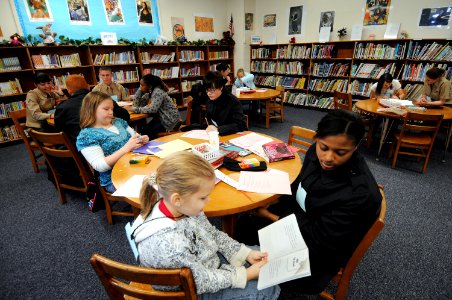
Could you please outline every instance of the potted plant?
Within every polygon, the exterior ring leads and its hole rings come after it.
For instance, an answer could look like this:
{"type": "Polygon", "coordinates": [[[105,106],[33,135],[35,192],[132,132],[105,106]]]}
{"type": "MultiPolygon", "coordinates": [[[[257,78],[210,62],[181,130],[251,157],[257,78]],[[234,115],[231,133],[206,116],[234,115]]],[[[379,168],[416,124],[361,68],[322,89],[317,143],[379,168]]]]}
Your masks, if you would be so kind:
{"type": "Polygon", "coordinates": [[[336,32],[338,33],[339,40],[343,40],[347,34],[347,30],[346,27],[344,27],[340,29],[336,32]]]}

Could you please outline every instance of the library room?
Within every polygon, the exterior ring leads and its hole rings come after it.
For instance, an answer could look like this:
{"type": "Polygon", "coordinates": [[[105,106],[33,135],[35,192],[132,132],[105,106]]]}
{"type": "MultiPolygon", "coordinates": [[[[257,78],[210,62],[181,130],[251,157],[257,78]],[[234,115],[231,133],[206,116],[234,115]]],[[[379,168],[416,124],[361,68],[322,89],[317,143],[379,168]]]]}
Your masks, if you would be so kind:
{"type": "Polygon", "coordinates": [[[452,0],[307,0],[303,1],[237,0],[0,0],[0,159],[4,175],[0,178],[2,214],[0,298],[7,299],[384,299],[446,299],[452,292],[450,278],[452,267],[452,201],[452,0]]]}

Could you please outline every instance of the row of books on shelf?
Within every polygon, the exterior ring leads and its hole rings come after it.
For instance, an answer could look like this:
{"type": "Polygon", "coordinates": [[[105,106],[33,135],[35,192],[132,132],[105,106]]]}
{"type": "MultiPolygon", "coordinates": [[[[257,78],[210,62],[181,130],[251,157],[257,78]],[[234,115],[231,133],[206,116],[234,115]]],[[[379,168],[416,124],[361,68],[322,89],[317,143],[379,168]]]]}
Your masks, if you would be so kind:
{"type": "Polygon", "coordinates": [[[275,85],[278,86],[284,86],[285,88],[304,89],[306,79],[305,77],[299,78],[289,77],[277,76],[275,79],[275,85]]]}
{"type": "Polygon", "coordinates": [[[114,52],[102,54],[96,54],[95,58],[94,59],[94,65],[104,65],[121,64],[125,64],[136,63],[136,61],[134,51],[124,51],[126,52],[122,52],[118,53],[114,52]]]}
{"type": "Polygon", "coordinates": [[[139,77],[139,72],[137,67],[135,71],[125,71],[123,70],[112,72],[113,78],[114,81],[117,82],[121,83],[122,82],[135,82],[140,80],[139,77]]]}
{"type": "Polygon", "coordinates": [[[355,95],[361,96],[370,97],[371,89],[371,85],[372,87],[373,83],[365,82],[361,82],[357,80],[355,80],[351,82],[349,86],[348,93],[352,93],[350,94],[355,95]]]}
{"type": "Polygon", "coordinates": [[[407,43],[397,43],[394,47],[386,44],[364,43],[358,43],[355,47],[354,58],[357,59],[403,59],[406,51],[407,43]]]}
{"type": "Polygon", "coordinates": [[[278,62],[276,65],[276,73],[281,74],[305,75],[308,74],[309,70],[309,66],[304,63],[299,61],[295,61],[289,62],[284,61],[282,62],[278,62]]]}
{"type": "Polygon", "coordinates": [[[205,60],[204,53],[204,51],[185,50],[181,51],[180,50],[179,56],[180,54],[179,61],[184,62],[190,61],[205,60]]]}
{"type": "Polygon", "coordinates": [[[316,107],[328,109],[333,109],[334,107],[334,102],[333,97],[321,97],[314,95],[303,93],[295,93],[287,92],[286,95],[285,102],[289,104],[295,105],[299,105],[316,107]]]}
{"type": "Polygon", "coordinates": [[[348,76],[347,72],[350,66],[347,62],[346,64],[340,63],[330,63],[325,62],[321,63],[314,63],[312,66],[312,75],[319,76],[319,77],[338,76],[348,76]]]}
{"type": "Polygon", "coordinates": [[[276,62],[274,61],[252,61],[251,66],[251,71],[254,72],[270,73],[274,73],[276,68],[276,62]]]}
{"type": "Polygon", "coordinates": [[[182,68],[181,71],[181,77],[196,76],[200,76],[201,74],[201,69],[199,65],[196,65],[191,68],[182,68]]]}
{"type": "Polygon", "coordinates": [[[279,59],[309,59],[310,57],[311,51],[311,47],[307,47],[306,45],[301,46],[297,46],[289,45],[283,48],[277,49],[276,56],[279,59]]]}
{"type": "Polygon", "coordinates": [[[10,80],[5,82],[0,82],[0,96],[4,96],[23,93],[23,91],[19,81],[19,79],[15,78],[14,80],[10,80]]]}
{"type": "Polygon", "coordinates": [[[332,58],[334,53],[335,47],[335,45],[313,45],[312,52],[312,58],[319,58],[317,59],[324,58],[332,58]]]}
{"type": "Polygon", "coordinates": [[[25,108],[25,103],[22,101],[15,101],[17,102],[5,103],[0,103],[0,118],[9,118],[8,113],[11,111],[19,110],[20,109],[25,108]]]}
{"type": "Polygon", "coordinates": [[[185,80],[181,82],[182,91],[185,92],[189,92],[194,84],[201,83],[202,83],[202,80],[195,80],[191,81],[185,80]]]}
{"type": "Polygon", "coordinates": [[[78,53],[72,53],[74,54],[63,55],[59,55],[55,54],[51,55],[33,55],[31,56],[33,64],[36,69],[52,68],[71,67],[81,66],[80,58],[78,53]]]}
{"type": "Polygon", "coordinates": [[[417,41],[410,41],[409,47],[407,55],[407,59],[418,60],[435,60],[452,61],[452,48],[449,44],[449,42],[444,45],[434,42],[430,44],[426,43],[424,44],[417,41]]]}
{"type": "Polygon", "coordinates": [[[219,65],[219,63],[217,64],[211,64],[209,68],[210,71],[215,72],[216,70],[217,65],[219,65]]]}
{"type": "Polygon", "coordinates": [[[348,82],[348,80],[340,79],[332,79],[334,80],[326,79],[311,79],[308,85],[308,89],[312,91],[331,92],[337,91],[342,92],[347,92],[348,82]]]}
{"type": "Polygon", "coordinates": [[[21,70],[22,69],[19,61],[18,57],[6,57],[4,58],[0,58],[0,72],[6,72],[10,71],[21,70]]]}
{"type": "Polygon", "coordinates": [[[252,49],[251,54],[252,59],[261,58],[272,58],[272,49],[264,48],[258,48],[256,49],[252,49]]]}
{"type": "Polygon", "coordinates": [[[9,141],[16,140],[21,138],[14,124],[10,126],[6,126],[1,128],[0,131],[0,142],[4,142],[9,141]]]}
{"type": "MultiPolygon", "coordinates": [[[[402,69],[402,80],[419,81],[423,81],[425,76],[425,73],[431,68],[436,66],[447,71],[448,67],[447,64],[443,64],[427,63],[425,64],[422,63],[418,64],[405,64],[402,69]]],[[[449,68],[452,69],[452,66],[449,68]]]]}
{"type": "Polygon", "coordinates": [[[406,98],[411,100],[415,100],[419,99],[423,91],[424,86],[422,85],[424,84],[406,84],[403,89],[407,94],[406,98]]]}
{"type": "Polygon", "coordinates": [[[396,69],[396,65],[395,63],[391,63],[385,66],[381,66],[377,64],[365,63],[361,63],[358,65],[354,64],[352,67],[351,77],[378,79],[382,75],[386,73],[389,73],[394,76],[396,69]]]}
{"type": "Polygon", "coordinates": [[[221,59],[229,59],[229,51],[217,51],[215,52],[209,52],[209,58],[210,60],[221,59]]]}
{"type": "Polygon", "coordinates": [[[174,66],[174,67],[162,69],[150,69],[148,68],[143,70],[143,74],[145,75],[149,74],[157,76],[161,78],[167,78],[165,79],[172,78],[178,78],[179,74],[179,68],[178,66],[174,66]]]}
{"type": "Polygon", "coordinates": [[[154,53],[151,57],[151,53],[147,52],[143,52],[140,54],[142,63],[154,63],[163,62],[161,63],[168,62],[173,62],[175,58],[175,52],[171,52],[170,54],[158,54],[154,53]]]}
{"type": "MultiPolygon", "coordinates": [[[[67,77],[71,75],[72,74],[68,73],[60,76],[53,76],[53,81],[56,87],[63,89],[67,88],[66,87],[66,81],[67,77]]],[[[76,74],[79,75],[83,77],[85,76],[81,73],[80,74],[76,74]]]]}

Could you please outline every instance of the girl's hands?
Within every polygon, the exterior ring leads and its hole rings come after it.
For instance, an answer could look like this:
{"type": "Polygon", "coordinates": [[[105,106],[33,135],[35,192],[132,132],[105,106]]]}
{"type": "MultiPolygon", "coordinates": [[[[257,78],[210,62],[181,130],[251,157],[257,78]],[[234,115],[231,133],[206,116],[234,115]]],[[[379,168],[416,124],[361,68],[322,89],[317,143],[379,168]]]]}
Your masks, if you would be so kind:
{"type": "Polygon", "coordinates": [[[258,262],[253,264],[253,265],[246,269],[247,277],[247,281],[254,280],[252,279],[256,279],[259,277],[260,269],[263,266],[267,263],[267,259],[265,256],[264,260],[262,260],[258,262]]]}
{"type": "Polygon", "coordinates": [[[126,149],[128,153],[129,152],[142,146],[142,144],[138,135],[133,135],[124,146],[125,150],[126,149]]]}
{"type": "Polygon", "coordinates": [[[246,259],[249,263],[253,265],[254,264],[260,262],[268,257],[268,253],[264,252],[256,251],[257,250],[252,250],[249,254],[246,259]]]}

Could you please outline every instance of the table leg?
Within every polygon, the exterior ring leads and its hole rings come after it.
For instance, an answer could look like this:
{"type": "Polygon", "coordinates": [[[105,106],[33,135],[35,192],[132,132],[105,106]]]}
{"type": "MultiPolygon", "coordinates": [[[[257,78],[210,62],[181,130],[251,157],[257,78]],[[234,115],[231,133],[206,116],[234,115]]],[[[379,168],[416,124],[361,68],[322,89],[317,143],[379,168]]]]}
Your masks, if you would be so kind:
{"type": "Polygon", "coordinates": [[[447,161],[445,160],[451,138],[452,134],[452,121],[449,121],[449,124],[447,130],[447,134],[446,138],[445,147],[442,160],[443,163],[447,161]]]}
{"type": "Polygon", "coordinates": [[[229,235],[230,237],[234,238],[235,234],[236,227],[237,221],[237,215],[235,214],[230,215],[222,216],[222,225],[223,231],[229,235]]]}
{"type": "Polygon", "coordinates": [[[268,130],[269,126],[270,112],[269,113],[270,107],[270,101],[265,101],[266,113],[266,127],[268,130]]]}
{"type": "Polygon", "coordinates": [[[390,120],[389,118],[384,118],[383,123],[381,134],[380,142],[376,160],[378,161],[379,160],[382,148],[386,140],[389,133],[389,130],[392,126],[394,122],[394,120],[390,120]]]}

